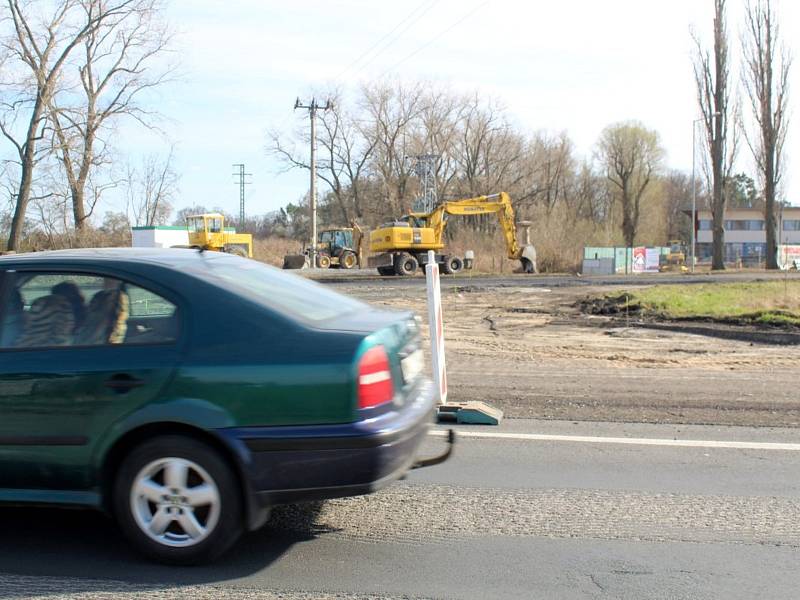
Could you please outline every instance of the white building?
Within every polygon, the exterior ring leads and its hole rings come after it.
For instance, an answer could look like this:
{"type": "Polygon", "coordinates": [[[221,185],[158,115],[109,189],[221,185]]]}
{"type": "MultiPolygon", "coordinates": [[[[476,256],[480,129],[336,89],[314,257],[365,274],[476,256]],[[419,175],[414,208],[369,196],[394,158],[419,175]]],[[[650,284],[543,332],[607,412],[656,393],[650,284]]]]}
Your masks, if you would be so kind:
{"type": "Polygon", "coordinates": [[[186,246],[189,244],[188,231],[186,226],[145,226],[141,227],[132,227],[132,247],[160,248],[169,248],[175,246],[186,246]]]}
{"type": "MultiPolygon", "coordinates": [[[[766,250],[766,233],[763,211],[759,208],[751,209],[728,209],[725,214],[725,262],[761,262],[765,260],[766,250]]],[[[777,241],[779,245],[800,246],[800,207],[784,207],[779,210],[777,221],[778,233],[777,241]]],[[[697,256],[699,261],[710,260],[712,255],[713,228],[711,211],[699,210],[697,214],[698,221],[697,244],[697,256]]]]}

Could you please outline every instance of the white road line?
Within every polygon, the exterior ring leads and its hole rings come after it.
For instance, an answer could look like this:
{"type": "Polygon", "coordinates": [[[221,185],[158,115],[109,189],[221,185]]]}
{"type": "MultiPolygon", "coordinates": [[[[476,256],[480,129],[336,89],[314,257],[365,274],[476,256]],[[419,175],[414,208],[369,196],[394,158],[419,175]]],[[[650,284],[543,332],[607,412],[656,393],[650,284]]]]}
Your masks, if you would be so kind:
{"type": "MultiPolygon", "coordinates": [[[[645,438],[607,437],[537,434],[486,432],[456,430],[457,437],[533,441],[545,441],[575,443],[587,443],[675,447],[739,449],[779,451],[800,451],[800,443],[743,442],[739,441],[699,440],[689,440],[645,438]]],[[[447,432],[443,430],[433,430],[430,435],[445,436],[447,432]]]]}

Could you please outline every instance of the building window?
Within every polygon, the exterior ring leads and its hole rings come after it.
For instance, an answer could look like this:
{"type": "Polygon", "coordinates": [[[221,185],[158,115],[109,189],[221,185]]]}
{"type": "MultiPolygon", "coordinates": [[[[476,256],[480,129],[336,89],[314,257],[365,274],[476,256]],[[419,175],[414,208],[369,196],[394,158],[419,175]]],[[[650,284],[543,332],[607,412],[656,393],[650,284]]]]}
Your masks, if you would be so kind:
{"type": "Polygon", "coordinates": [[[765,227],[763,220],[725,220],[725,229],[728,231],[763,231],[765,227]]]}
{"type": "Polygon", "coordinates": [[[708,260],[712,257],[713,251],[713,245],[710,243],[697,243],[697,259],[700,261],[708,260]]]}
{"type": "Polygon", "coordinates": [[[783,231],[800,231],[800,219],[793,220],[783,220],[783,231]]]}
{"type": "Polygon", "coordinates": [[[712,221],[707,219],[703,219],[699,220],[699,230],[704,231],[708,231],[712,230],[712,221]]]}

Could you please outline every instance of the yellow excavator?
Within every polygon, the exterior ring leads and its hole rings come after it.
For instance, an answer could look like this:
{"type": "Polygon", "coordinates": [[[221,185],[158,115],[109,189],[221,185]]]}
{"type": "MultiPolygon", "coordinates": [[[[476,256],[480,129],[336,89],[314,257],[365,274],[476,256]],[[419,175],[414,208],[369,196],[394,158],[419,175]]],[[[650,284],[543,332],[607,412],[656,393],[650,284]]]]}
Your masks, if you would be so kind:
{"type": "Polygon", "coordinates": [[[536,272],[536,252],[532,245],[520,245],[517,239],[515,218],[510,196],[504,192],[495,194],[444,202],[429,213],[411,213],[394,222],[388,223],[370,233],[370,251],[374,254],[368,258],[368,266],[377,269],[380,274],[386,276],[393,275],[406,276],[413,275],[419,267],[428,261],[427,251],[434,250],[437,262],[445,274],[455,274],[463,269],[465,260],[459,256],[441,252],[445,248],[444,233],[449,216],[497,214],[505,240],[508,258],[521,261],[521,270],[526,273],[536,272]]]}

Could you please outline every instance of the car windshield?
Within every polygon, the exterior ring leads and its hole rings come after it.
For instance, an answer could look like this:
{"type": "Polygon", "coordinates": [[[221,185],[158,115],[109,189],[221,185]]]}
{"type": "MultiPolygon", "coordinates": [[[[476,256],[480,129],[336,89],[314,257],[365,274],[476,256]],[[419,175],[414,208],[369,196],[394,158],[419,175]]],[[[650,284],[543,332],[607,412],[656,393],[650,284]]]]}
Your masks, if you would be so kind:
{"type": "Polygon", "coordinates": [[[318,322],[347,313],[370,308],[367,304],[331,290],[324,286],[255,261],[231,259],[227,257],[216,257],[207,261],[207,270],[201,274],[216,284],[262,305],[307,321],[318,322]]]}

